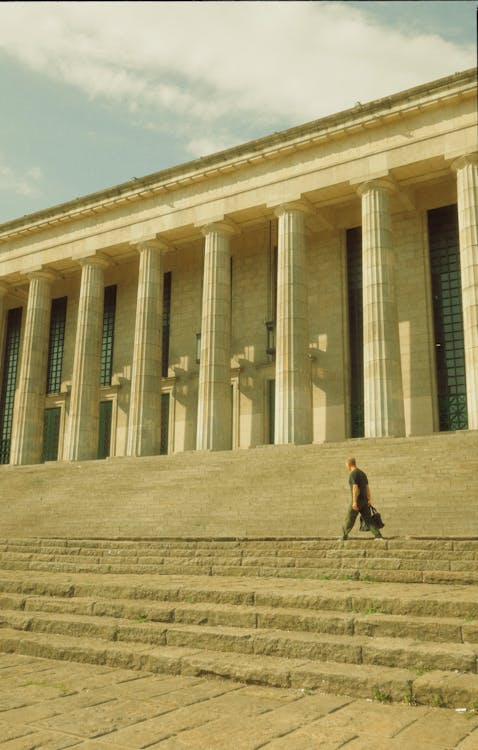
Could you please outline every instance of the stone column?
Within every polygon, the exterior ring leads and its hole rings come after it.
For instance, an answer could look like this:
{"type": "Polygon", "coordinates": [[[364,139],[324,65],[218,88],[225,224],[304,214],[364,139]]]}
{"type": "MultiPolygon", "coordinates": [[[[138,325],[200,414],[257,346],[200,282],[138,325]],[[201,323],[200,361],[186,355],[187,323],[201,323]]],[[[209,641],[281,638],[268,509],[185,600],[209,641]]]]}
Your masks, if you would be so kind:
{"type": "Polygon", "coordinates": [[[162,365],[162,308],[163,278],[161,254],[165,246],[159,241],[149,241],[138,244],[139,255],[140,253],[134,344],[131,384],[131,389],[127,443],[127,456],[142,456],[158,454],[160,450],[161,430],[161,387],[162,365]]]}
{"type": "Polygon", "coordinates": [[[452,165],[457,174],[457,192],[462,299],[463,313],[465,360],[468,416],[468,429],[478,429],[478,152],[457,159],[452,165]]]}
{"type": "Polygon", "coordinates": [[[230,317],[231,297],[230,274],[230,238],[237,230],[225,221],[211,224],[203,228],[205,239],[204,270],[202,312],[200,361],[198,395],[197,450],[223,450],[231,448],[230,333],[231,322],[230,317]]]}
{"type": "Polygon", "coordinates": [[[309,346],[307,272],[306,263],[305,218],[310,209],[299,201],[281,206],[275,210],[279,221],[278,232],[278,268],[277,291],[276,332],[275,434],[274,443],[279,444],[304,444],[312,442],[312,404],[310,363],[307,357],[309,346]]]}
{"type": "Polygon", "coordinates": [[[403,436],[405,431],[403,394],[398,319],[395,291],[395,265],[391,224],[390,195],[394,185],[385,179],[365,183],[358,190],[362,200],[363,305],[364,389],[365,437],[403,436]]]}
{"type": "Polygon", "coordinates": [[[68,460],[83,460],[96,458],[98,447],[100,373],[104,294],[104,271],[109,263],[101,254],[80,260],[82,271],[76,335],[69,417],[69,428],[66,455],[68,460]]]}
{"type": "Polygon", "coordinates": [[[15,465],[40,463],[42,456],[44,402],[46,390],[46,377],[51,307],[51,285],[56,276],[52,271],[42,270],[29,274],[30,282],[17,391],[15,395],[10,462],[15,465]]]}

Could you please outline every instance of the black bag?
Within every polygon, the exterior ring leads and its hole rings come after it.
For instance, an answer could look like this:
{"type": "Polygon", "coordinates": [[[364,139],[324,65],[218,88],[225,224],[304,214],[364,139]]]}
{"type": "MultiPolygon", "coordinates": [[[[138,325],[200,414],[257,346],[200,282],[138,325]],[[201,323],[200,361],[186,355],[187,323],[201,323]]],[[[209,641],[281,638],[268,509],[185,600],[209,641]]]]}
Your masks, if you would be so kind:
{"type": "Polygon", "coordinates": [[[382,520],[380,513],[372,506],[370,506],[370,510],[373,524],[376,528],[380,529],[384,527],[385,524],[382,520]]]}
{"type": "MultiPolygon", "coordinates": [[[[373,506],[369,506],[370,512],[373,523],[374,526],[379,529],[383,528],[385,524],[382,520],[380,513],[373,506]]],[[[366,532],[370,530],[370,529],[366,522],[361,515],[360,518],[360,532],[366,532]]]]}

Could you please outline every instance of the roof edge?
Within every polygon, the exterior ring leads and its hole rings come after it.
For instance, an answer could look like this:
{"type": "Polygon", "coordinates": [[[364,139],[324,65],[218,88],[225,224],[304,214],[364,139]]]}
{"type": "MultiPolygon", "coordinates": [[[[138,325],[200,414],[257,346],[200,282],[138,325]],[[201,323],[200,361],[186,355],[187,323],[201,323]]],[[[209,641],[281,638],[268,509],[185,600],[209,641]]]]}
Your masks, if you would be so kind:
{"type": "Polygon", "coordinates": [[[0,224],[0,234],[4,235],[28,225],[34,230],[36,224],[43,225],[56,217],[70,213],[72,217],[105,201],[112,201],[128,194],[130,200],[141,198],[141,194],[159,183],[175,182],[192,174],[203,172],[205,178],[209,169],[239,160],[262,151],[286,144],[332,127],[337,127],[344,123],[376,114],[378,110],[390,109],[402,102],[412,102],[427,93],[434,94],[453,85],[465,85],[477,80],[477,68],[471,68],[466,70],[389,95],[385,97],[362,104],[271,134],[177,165],[97,191],[69,201],[46,208],[0,224]]]}

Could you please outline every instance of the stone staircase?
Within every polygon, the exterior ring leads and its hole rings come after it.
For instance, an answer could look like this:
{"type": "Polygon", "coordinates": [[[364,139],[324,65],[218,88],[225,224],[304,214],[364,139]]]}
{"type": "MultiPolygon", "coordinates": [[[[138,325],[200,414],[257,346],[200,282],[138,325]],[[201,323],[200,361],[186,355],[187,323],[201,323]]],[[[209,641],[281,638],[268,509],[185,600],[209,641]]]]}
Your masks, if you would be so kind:
{"type": "Polygon", "coordinates": [[[103,461],[59,462],[33,466],[0,466],[0,481],[9,490],[2,493],[2,515],[0,535],[11,538],[30,536],[65,539],[170,537],[179,538],[338,537],[349,495],[344,460],[351,453],[369,476],[374,502],[385,519],[387,536],[421,535],[439,537],[478,537],[478,504],[476,500],[476,477],[478,473],[478,430],[410,438],[358,439],[344,442],[299,446],[265,446],[252,449],[217,452],[202,451],[141,458],[114,458],[103,461]]]}
{"type": "Polygon", "coordinates": [[[44,539],[13,538],[0,540],[0,651],[175,674],[220,676],[248,682],[345,694],[384,701],[398,701],[478,710],[478,539],[359,539],[346,542],[323,539],[154,540],[44,539]]]}

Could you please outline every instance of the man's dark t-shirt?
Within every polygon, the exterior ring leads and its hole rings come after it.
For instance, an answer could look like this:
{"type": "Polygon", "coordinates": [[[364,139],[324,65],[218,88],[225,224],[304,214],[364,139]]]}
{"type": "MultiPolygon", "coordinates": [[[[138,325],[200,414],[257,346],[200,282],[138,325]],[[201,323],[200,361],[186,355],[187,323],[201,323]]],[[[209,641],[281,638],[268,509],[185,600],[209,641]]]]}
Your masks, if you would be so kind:
{"type": "Polygon", "coordinates": [[[357,501],[357,505],[360,507],[368,504],[366,489],[368,483],[368,479],[366,474],[361,469],[355,468],[350,472],[349,477],[349,483],[351,490],[353,500],[353,485],[357,484],[359,488],[359,495],[357,501]]]}

